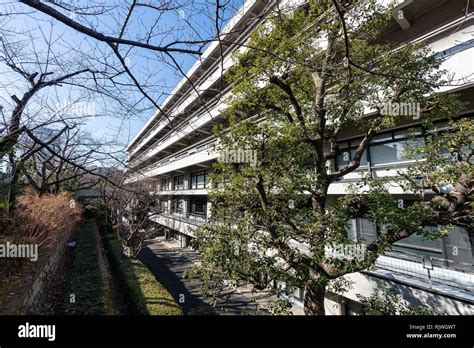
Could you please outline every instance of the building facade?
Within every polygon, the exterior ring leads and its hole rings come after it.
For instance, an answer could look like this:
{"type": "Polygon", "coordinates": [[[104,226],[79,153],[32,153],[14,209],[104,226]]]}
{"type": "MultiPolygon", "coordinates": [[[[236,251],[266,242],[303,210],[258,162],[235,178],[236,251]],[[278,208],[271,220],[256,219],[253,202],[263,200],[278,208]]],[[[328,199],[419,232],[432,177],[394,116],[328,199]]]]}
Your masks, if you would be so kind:
{"type": "MultiPolygon", "coordinates": [[[[274,2],[254,0],[246,2],[223,31],[225,35],[224,43],[213,42],[205,52],[201,60],[196,63],[160,107],[167,115],[158,112],[151,118],[127,148],[127,160],[131,168],[129,182],[152,179],[149,189],[156,194],[158,213],[152,219],[167,230],[167,237],[180,241],[182,246],[188,246],[196,226],[204,223],[209,215],[211,206],[207,197],[211,188],[208,179],[212,169],[212,164],[220,156],[213,146],[216,142],[212,135],[212,127],[226,122],[219,117],[232,90],[221,76],[232,64],[231,53],[245,41],[252,30],[272,8],[274,2]]],[[[327,297],[327,314],[355,314],[359,308],[357,294],[368,296],[379,288],[396,288],[411,305],[423,304],[453,314],[474,314],[473,233],[459,228],[453,228],[447,237],[432,241],[423,240],[420,236],[412,236],[395,244],[392,251],[378,259],[375,270],[354,273],[346,276],[355,286],[343,296],[331,295],[327,297]]],[[[426,42],[442,61],[442,68],[448,70],[455,83],[439,92],[457,93],[468,104],[463,113],[468,115],[474,111],[474,37],[474,19],[473,8],[463,0],[440,1],[418,0],[414,1],[399,1],[399,7],[404,13],[403,20],[394,15],[391,23],[380,39],[398,42],[426,42]]],[[[421,123],[415,119],[385,130],[372,141],[358,170],[345,176],[343,180],[332,184],[328,193],[335,199],[347,193],[347,183],[356,181],[368,172],[379,177],[397,175],[397,171],[407,167],[411,162],[402,154],[407,130],[421,123]]],[[[370,241],[383,231],[383,226],[377,226],[365,219],[350,220],[350,235],[370,241]]],[[[340,149],[346,150],[347,156],[341,156],[330,165],[334,169],[350,161],[353,141],[362,135],[351,129],[345,129],[340,135],[340,149]]],[[[412,197],[395,185],[390,191],[396,199],[406,202],[412,197]]],[[[298,290],[294,295],[295,309],[301,304],[304,294],[298,290]]],[[[446,121],[441,119],[440,126],[446,121]]]]}

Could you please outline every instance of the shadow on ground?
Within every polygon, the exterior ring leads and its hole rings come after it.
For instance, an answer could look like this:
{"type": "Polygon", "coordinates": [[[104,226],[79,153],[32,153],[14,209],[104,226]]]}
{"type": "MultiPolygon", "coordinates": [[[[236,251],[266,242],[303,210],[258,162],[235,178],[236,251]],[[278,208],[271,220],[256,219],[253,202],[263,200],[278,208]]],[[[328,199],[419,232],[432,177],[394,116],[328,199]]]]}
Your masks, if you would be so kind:
{"type": "Polygon", "coordinates": [[[159,248],[156,244],[152,243],[144,247],[139,253],[138,258],[148,267],[155,277],[166,289],[173,297],[176,302],[181,306],[186,314],[216,314],[212,307],[207,304],[199,295],[199,281],[192,279],[184,279],[184,272],[192,265],[191,261],[180,255],[176,252],[163,247],[159,248]]]}

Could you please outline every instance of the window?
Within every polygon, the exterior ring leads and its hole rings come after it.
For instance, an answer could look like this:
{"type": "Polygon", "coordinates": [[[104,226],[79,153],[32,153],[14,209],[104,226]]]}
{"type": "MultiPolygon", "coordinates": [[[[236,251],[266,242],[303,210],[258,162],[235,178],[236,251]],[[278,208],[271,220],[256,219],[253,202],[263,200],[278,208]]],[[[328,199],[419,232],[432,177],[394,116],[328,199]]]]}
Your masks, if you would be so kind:
{"type": "Polygon", "coordinates": [[[370,145],[371,163],[374,165],[388,163],[393,163],[402,161],[406,161],[408,158],[404,154],[404,142],[389,142],[389,143],[378,145],[370,145]]]}
{"type": "Polygon", "coordinates": [[[168,213],[169,211],[168,201],[166,200],[160,200],[159,203],[159,208],[161,213],[168,213]]]}
{"type": "Polygon", "coordinates": [[[183,190],[184,188],[184,175],[179,175],[181,176],[176,176],[174,177],[173,188],[175,190],[183,190]]]}
{"type": "Polygon", "coordinates": [[[161,191],[165,191],[169,190],[168,184],[168,180],[166,178],[162,178],[164,179],[161,179],[161,191]]]}
{"type": "MultiPolygon", "coordinates": [[[[391,250],[395,254],[400,255],[400,257],[405,258],[411,259],[414,261],[419,261],[423,255],[425,257],[430,257],[443,258],[443,240],[440,238],[433,240],[424,239],[421,235],[413,234],[408,237],[394,243],[391,250]]],[[[389,226],[383,225],[379,227],[380,234],[385,234],[389,226]]],[[[434,227],[425,227],[425,229],[431,229],[434,227]]]]}
{"type": "Polygon", "coordinates": [[[205,197],[191,197],[190,204],[191,207],[190,212],[192,214],[205,217],[207,214],[207,198],[205,197]]]}
{"type": "MultiPolygon", "coordinates": [[[[378,165],[401,162],[409,160],[405,153],[405,149],[407,145],[411,147],[417,146],[423,144],[424,140],[424,135],[420,130],[406,130],[383,133],[384,134],[375,135],[368,148],[361,157],[360,166],[366,166],[369,161],[371,165],[378,165]],[[408,139],[408,134],[409,134],[415,137],[408,139]]],[[[339,143],[340,153],[336,159],[337,168],[339,169],[345,166],[354,159],[356,150],[362,139],[356,139],[358,140],[344,141],[339,143]]]]}
{"type": "MultiPolygon", "coordinates": [[[[337,165],[339,169],[347,165],[354,159],[356,150],[359,144],[356,142],[351,141],[351,146],[347,143],[340,144],[340,151],[341,153],[337,156],[336,161],[337,165]]],[[[368,162],[367,159],[367,151],[364,151],[364,152],[361,157],[360,161],[360,165],[362,166],[366,166],[368,162]]]]}
{"type": "Polygon", "coordinates": [[[399,131],[392,134],[394,140],[386,140],[382,141],[378,140],[372,141],[369,148],[371,164],[374,165],[389,163],[395,163],[410,160],[406,155],[406,147],[414,147],[422,145],[424,142],[424,138],[421,132],[414,132],[415,138],[407,138],[407,134],[413,134],[413,132],[404,131],[402,132],[399,131]]]}
{"type": "Polygon", "coordinates": [[[180,214],[183,213],[183,200],[181,199],[176,199],[172,201],[172,213],[176,213],[180,214]]]}
{"type": "Polygon", "coordinates": [[[199,171],[201,172],[197,172],[191,173],[191,189],[195,189],[206,188],[207,184],[207,177],[208,175],[206,171],[199,171]]]}

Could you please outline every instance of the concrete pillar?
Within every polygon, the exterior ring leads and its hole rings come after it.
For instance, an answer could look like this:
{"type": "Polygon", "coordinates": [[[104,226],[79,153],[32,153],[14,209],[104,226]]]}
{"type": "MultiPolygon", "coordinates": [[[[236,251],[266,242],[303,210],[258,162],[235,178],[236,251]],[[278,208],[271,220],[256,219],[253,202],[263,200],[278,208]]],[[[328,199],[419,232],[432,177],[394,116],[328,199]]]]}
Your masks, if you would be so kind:
{"type": "Polygon", "coordinates": [[[187,247],[188,245],[188,237],[186,235],[182,234],[181,237],[181,247],[187,247]]]}
{"type": "Polygon", "coordinates": [[[190,176],[190,175],[191,174],[188,173],[184,174],[184,189],[187,190],[191,189],[190,176]]]}
{"type": "Polygon", "coordinates": [[[211,215],[211,209],[212,205],[210,201],[207,201],[207,205],[206,209],[207,207],[206,215],[207,219],[209,219],[211,215]]]}
{"type": "Polygon", "coordinates": [[[188,207],[189,209],[189,197],[185,197],[187,198],[182,198],[182,206],[183,216],[186,217],[188,212],[189,212],[188,207]]]}

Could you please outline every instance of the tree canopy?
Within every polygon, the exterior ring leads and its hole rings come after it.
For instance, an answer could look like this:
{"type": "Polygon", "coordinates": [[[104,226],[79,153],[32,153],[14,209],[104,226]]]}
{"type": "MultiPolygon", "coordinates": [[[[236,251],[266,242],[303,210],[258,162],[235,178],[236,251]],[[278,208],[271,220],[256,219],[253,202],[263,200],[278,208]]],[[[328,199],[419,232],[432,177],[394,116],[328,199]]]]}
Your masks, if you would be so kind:
{"type": "Polygon", "coordinates": [[[413,234],[421,234],[425,238],[438,238],[444,229],[426,231],[425,227],[434,224],[468,226],[472,217],[472,120],[455,118],[463,106],[452,94],[436,93],[438,88],[449,83],[440,67],[441,61],[423,44],[393,43],[380,39],[391,18],[392,9],[367,1],[344,7],[337,1],[310,1],[309,5],[291,13],[279,8],[252,33],[246,45],[235,54],[236,63],[226,77],[233,86],[233,95],[226,114],[230,127],[216,129],[221,151],[255,151],[257,159],[256,164],[219,162],[214,165],[211,179],[215,187],[211,192],[212,212],[209,223],[200,227],[196,233],[196,246],[200,249],[202,263],[192,272],[203,280],[203,290],[208,294],[217,294],[227,280],[234,284],[251,283],[258,289],[269,289],[281,299],[275,304],[275,310],[286,310],[289,304],[287,298],[296,288],[305,289],[305,314],[324,314],[324,298],[326,291],[341,292],[349,286],[343,275],[373,266],[377,257],[390,249],[392,244],[413,234]],[[346,195],[328,195],[329,187],[360,168],[369,143],[385,129],[410,120],[419,123],[422,142],[413,129],[406,143],[406,156],[415,161],[398,176],[376,178],[370,171],[363,171],[358,182],[346,185],[346,195]],[[348,219],[362,216],[385,229],[372,241],[349,238],[348,219]],[[338,141],[347,128],[360,136],[346,163],[334,169],[334,162],[349,151],[340,147],[338,141]],[[355,246],[365,242],[361,257],[339,258],[327,252],[328,248],[343,245],[355,246]],[[417,106],[420,116],[386,112],[387,105],[401,105],[405,103],[417,106]],[[400,204],[390,193],[390,185],[400,184],[412,198],[411,204],[400,204]],[[432,121],[443,118],[449,120],[448,130],[438,129],[432,121]]]}

